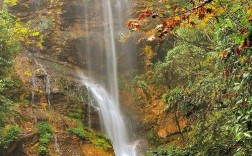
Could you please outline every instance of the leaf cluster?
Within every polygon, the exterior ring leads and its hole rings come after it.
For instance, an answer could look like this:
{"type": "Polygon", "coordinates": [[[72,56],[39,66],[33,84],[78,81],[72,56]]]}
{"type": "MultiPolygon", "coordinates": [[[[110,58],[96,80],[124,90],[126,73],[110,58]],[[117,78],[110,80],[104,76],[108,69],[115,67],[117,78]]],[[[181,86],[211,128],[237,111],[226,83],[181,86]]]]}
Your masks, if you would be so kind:
{"type": "Polygon", "coordinates": [[[43,155],[47,153],[47,149],[52,137],[52,129],[49,123],[47,122],[39,122],[36,126],[40,137],[39,139],[39,143],[40,145],[38,149],[38,150],[41,156],[42,155],[43,155]]]}
{"type": "Polygon", "coordinates": [[[19,133],[20,131],[19,127],[15,126],[11,126],[4,128],[0,128],[0,149],[5,149],[9,147],[9,145],[15,141],[17,141],[19,137],[19,133]]]}

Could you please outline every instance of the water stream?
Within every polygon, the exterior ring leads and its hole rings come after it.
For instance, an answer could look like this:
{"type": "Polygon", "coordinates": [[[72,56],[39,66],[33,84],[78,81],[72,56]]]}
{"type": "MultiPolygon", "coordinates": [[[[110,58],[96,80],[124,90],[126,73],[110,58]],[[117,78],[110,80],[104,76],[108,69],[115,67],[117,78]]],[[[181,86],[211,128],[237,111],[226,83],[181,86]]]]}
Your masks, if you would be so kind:
{"type": "MultiPolygon", "coordinates": [[[[47,72],[44,66],[41,64],[34,58],[34,63],[35,61],[36,67],[37,65],[42,72],[43,72],[44,76],[45,91],[46,93],[48,106],[50,109],[51,103],[50,101],[51,89],[50,76],[47,72]]],[[[33,75],[34,73],[35,72],[37,71],[33,71],[33,75]]]]}
{"type": "Polygon", "coordinates": [[[33,105],[34,105],[34,101],[35,93],[36,86],[35,75],[36,77],[35,71],[35,67],[32,67],[31,83],[31,99],[30,104],[33,105]]]}
{"type": "Polygon", "coordinates": [[[60,147],[58,143],[58,138],[56,134],[53,134],[55,146],[55,150],[60,156],[61,154],[61,152],[60,147]]]}
{"type": "MultiPolygon", "coordinates": [[[[87,73],[85,76],[81,75],[83,84],[87,86],[90,106],[97,105],[100,117],[100,121],[103,126],[106,133],[112,142],[114,150],[116,156],[135,156],[136,154],[135,144],[129,143],[131,142],[128,135],[128,131],[124,116],[120,109],[118,86],[118,57],[123,51],[123,47],[118,43],[119,35],[125,24],[124,22],[127,15],[127,10],[129,6],[129,2],[126,0],[95,0],[91,1],[83,1],[86,6],[84,9],[85,16],[83,28],[85,29],[85,39],[83,49],[83,53],[81,57],[85,62],[83,64],[87,63],[87,73]]],[[[130,48],[126,49],[130,51],[130,48]]]]}

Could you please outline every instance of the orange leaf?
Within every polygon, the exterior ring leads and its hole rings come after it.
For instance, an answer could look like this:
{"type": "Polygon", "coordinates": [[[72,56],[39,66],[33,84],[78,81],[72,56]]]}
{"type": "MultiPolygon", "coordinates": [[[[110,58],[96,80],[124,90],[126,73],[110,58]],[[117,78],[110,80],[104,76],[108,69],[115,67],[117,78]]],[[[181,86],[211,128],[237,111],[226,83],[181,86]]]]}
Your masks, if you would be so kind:
{"type": "Polygon", "coordinates": [[[221,58],[225,58],[227,55],[227,50],[223,50],[220,54],[220,56],[221,58]]]}

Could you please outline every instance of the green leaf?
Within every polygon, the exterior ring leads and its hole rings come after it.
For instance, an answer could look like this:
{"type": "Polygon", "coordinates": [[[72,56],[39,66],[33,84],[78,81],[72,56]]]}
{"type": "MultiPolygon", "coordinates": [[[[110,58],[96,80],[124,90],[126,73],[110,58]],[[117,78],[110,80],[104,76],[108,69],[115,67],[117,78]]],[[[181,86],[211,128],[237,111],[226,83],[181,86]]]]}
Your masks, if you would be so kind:
{"type": "Polygon", "coordinates": [[[4,0],[4,3],[10,3],[12,5],[17,5],[17,0],[4,0]]]}
{"type": "Polygon", "coordinates": [[[251,138],[252,136],[248,133],[244,133],[244,137],[245,136],[249,138],[251,138]]]}
{"type": "Polygon", "coordinates": [[[165,5],[166,10],[167,9],[170,9],[172,7],[169,5],[165,5]]]}
{"type": "Polygon", "coordinates": [[[154,7],[149,7],[148,10],[152,11],[153,9],[154,11],[154,7]]]}
{"type": "Polygon", "coordinates": [[[233,28],[234,27],[232,22],[231,19],[227,19],[225,20],[228,27],[233,28]]]}

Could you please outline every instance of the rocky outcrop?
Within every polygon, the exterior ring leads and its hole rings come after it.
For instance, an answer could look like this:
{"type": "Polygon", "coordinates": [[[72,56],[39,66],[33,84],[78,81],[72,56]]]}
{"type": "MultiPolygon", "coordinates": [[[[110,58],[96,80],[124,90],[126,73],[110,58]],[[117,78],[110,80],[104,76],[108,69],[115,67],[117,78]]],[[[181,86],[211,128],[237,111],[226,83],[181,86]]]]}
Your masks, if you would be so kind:
{"type": "MultiPolygon", "coordinates": [[[[24,104],[18,105],[16,109],[19,114],[19,118],[15,122],[21,128],[21,132],[19,141],[7,148],[3,155],[34,156],[39,155],[38,151],[39,141],[39,136],[37,132],[36,124],[44,121],[49,122],[57,139],[62,155],[67,156],[88,156],[97,153],[102,156],[112,155],[112,150],[107,151],[103,148],[96,145],[93,140],[82,140],[69,132],[69,128],[78,128],[80,122],[84,125],[83,128],[86,133],[90,133],[87,127],[88,126],[87,115],[91,115],[92,127],[97,130],[99,129],[99,122],[96,111],[92,108],[88,108],[88,97],[86,87],[82,85],[76,71],[85,66],[85,59],[79,54],[83,52],[83,36],[85,33],[81,26],[83,21],[82,19],[83,1],[79,0],[68,1],[66,0],[19,0],[17,5],[12,8],[12,12],[23,22],[31,21],[30,27],[35,30],[40,32],[43,39],[42,46],[37,44],[41,38],[37,37],[27,39],[22,46],[22,50],[17,56],[15,62],[15,71],[22,82],[25,90],[20,97],[24,104]],[[91,109],[91,113],[87,110],[91,109]]],[[[48,155],[56,156],[61,154],[55,150],[55,143],[52,137],[48,150],[48,155]]],[[[97,132],[93,131],[91,135],[95,136],[97,132]]]]}

